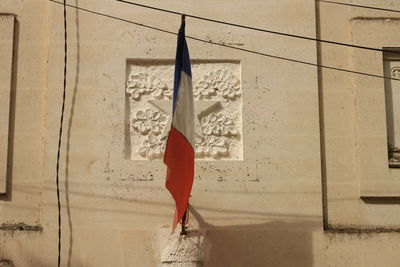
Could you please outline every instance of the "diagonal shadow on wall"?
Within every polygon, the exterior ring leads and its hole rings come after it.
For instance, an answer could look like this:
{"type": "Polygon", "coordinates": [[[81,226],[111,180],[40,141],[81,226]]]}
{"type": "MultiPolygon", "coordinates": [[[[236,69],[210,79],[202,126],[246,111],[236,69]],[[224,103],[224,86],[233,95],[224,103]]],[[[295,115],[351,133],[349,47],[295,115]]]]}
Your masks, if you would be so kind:
{"type": "Polygon", "coordinates": [[[200,230],[205,233],[206,239],[206,260],[205,265],[210,267],[225,266],[268,266],[281,267],[285,266],[308,267],[313,266],[312,232],[321,229],[320,225],[316,221],[297,220],[289,222],[276,221],[259,224],[240,225],[228,226],[214,226],[205,222],[195,208],[190,207],[190,211],[198,223],[200,230]]]}

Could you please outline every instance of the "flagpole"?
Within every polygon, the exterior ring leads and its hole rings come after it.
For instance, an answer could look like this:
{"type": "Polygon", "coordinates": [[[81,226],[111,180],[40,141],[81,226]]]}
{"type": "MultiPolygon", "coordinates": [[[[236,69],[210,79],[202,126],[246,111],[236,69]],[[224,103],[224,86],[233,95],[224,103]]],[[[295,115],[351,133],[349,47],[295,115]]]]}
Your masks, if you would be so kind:
{"type": "MultiPolygon", "coordinates": [[[[187,213],[188,211],[187,208],[182,218],[181,225],[182,226],[181,229],[180,235],[182,236],[186,236],[187,234],[186,226],[187,218],[187,213]]],[[[185,24],[185,14],[181,14],[181,24],[185,24]]]]}
{"type": "Polygon", "coordinates": [[[187,235],[186,225],[187,217],[187,211],[189,210],[186,210],[182,218],[182,221],[181,226],[182,226],[181,230],[180,235],[183,236],[187,235]]]}

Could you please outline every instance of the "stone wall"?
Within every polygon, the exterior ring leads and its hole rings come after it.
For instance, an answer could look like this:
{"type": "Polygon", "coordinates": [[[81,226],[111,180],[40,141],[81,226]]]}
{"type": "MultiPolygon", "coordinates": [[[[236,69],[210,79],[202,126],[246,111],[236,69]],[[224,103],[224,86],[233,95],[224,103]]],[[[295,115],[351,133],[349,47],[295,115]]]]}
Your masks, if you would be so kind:
{"type": "MultiPolygon", "coordinates": [[[[362,198],[364,172],[386,173],[387,163],[385,158],[383,113],[384,97],[380,81],[265,57],[207,43],[209,41],[295,59],[369,72],[381,72],[379,53],[365,59],[364,54],[351,49],[263,33],[187,18],[186,34],[206,41],[188,39],[196,99],[196,131],[197,135],[195,180],[192,192],[188,236],[170,235],[174,204],[164,185],[165,167],[162,162],[163,142],[168,131],[176,36],[85,11],[68,8],[68,62],[67,91],[60,173],[62,212],[62,266],[399,266],[400,258],[396,250],[400,243],[397,199],[362,198]],[[371,150],[361,144],[361,134],[378,141],[371,150]],[[368,120],[378,113],[378,124],[368,120]],[[378,110],[365,117],[368,107],[378,110]]],[[[62,94],[64,34],[62,5],[44,0],[1,1],[0,13],[14,13],[16,37],[13,41],[13,62],[14,87],[10,87],[9,146],[7,158],[8,175],[1,180],[9,183],[0,201],[0,263],[18,266],[55,266],[57,259],[57,203],[55,189],[55,170],[62,94]]],[[[394,36],[385,35],[385,29],[397,30],[395,21],[364,19],[383,16],[379,13],[306,0],[262,1],[167,1],[145,2],[150,5],[246,25],[313,37],[374,46],[383,45],[374,41],[390,38],[391,46],[400,46],[394,36]]],[[[70,0],[68,4],[174,32],[178,30],[181,17],[107,0],[70,0]]],[[[395,3],[384,1],[383,6],[400,9],[395,3]]]]}

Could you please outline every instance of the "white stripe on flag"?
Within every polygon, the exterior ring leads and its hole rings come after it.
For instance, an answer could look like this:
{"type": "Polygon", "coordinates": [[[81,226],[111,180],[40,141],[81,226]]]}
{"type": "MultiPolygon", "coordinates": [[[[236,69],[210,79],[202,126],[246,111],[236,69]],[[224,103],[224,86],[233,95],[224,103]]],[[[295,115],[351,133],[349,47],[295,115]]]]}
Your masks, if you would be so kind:
{"type": "Polygon", "coordinates": [[[193,98],[192,81],[190,76],[183,71],[181,71],[180,81],[178,93],[177,98],[175,105],[175,110],[172,121],[172,126],[187,138],[193,149],[195,137],[194,130],[194,107],[193,98]]]}

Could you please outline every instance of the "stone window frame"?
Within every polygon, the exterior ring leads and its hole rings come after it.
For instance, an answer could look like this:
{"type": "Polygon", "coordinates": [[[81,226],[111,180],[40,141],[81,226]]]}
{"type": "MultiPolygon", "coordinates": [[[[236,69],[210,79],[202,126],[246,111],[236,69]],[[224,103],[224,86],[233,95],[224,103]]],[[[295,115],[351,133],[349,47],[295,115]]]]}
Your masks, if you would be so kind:
{"type": "MultiPolygon", "coordinates": [[[[400,149],[390,145],[389,134],[390,129],[394,127],[393,124],[391,127],[390,123],[394,123],[389,121],[389,113],[392,112],[393,114],[393,108],[390,108],[388,104],[389,100],[387,95],[389,86],[390,86],[391,80],[385,80],[385,90],[386,100],[385,104],[386,110],[387,125],[388,143],[388,164],[389,168],[400,168],[400,149]]],[[[383,52],[383,61],[384,75],[387,77],[395,78],[390,71],[385,68],[385,61],[400,61],[400,54],[395,54],[388,52],[383,52]]],[[[384,50],[388,51],[392,51],[398,53],[400,53],[400,47],[385,47],[384,50]]]]}
{"type": "MultiPolygon", "coordinates": [[[[356,128],[355,134],[356,156],[356,175],[358,176],[360,187],[359,192],[359,196],[364,199],[369,198],[377,198],[400,197],[400,173],[397,169],[389,168],[388,161],[387,134],[385,96],[385,79],[366,79],[360,76],[354,77],[355,93],[355,118],[356,128]]],[[[399,27],[400,21],[389,18],[369,18],[361,17],[353,20],[353,43],[362,43],[368,46],[381,48],[396,47],[400,46],[400,38],[391,33],[399,27]],[[369,38],[373,35],[376,38],[369,38]]],[[[353,63],[356,70],[360,70],[370,73],[384,74],[383,63],[383,53],[369,53],[358,49],[353,51],[354,59],[353,63]]]]}

